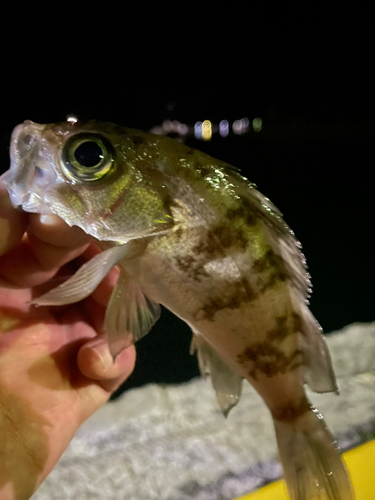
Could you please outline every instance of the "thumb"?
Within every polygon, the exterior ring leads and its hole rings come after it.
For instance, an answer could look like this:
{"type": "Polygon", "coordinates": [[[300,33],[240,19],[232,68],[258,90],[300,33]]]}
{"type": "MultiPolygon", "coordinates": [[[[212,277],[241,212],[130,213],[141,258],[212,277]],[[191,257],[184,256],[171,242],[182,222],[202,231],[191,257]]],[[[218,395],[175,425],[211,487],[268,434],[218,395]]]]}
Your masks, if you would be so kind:
{"type": "MultiPolygon", "coordinates": [[[[109,348],[104,336],[101,336],[88,340],[80,349],[77,356],[77,364],[79,369],[84,376],[98,383],[89,384],[85,389],[86,393],[85,396],[90,398],[90,404],[83,407],[83,411],[92,413],[106,402],[109,397],[130,375],[134,369],[136,354],[135,348],[133,345],[119,353],[114,363],[110,353],[109,348]]],[[[88,415],[83,415],[83,419],[86,419],[88,415]]]]}

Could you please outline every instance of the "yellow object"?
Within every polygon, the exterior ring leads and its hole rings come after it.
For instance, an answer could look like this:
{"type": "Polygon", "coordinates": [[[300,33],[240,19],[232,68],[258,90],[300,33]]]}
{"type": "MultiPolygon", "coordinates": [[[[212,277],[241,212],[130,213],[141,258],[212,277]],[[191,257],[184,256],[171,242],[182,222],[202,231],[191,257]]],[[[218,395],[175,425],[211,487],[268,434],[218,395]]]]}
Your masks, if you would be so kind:
{"type": "Polygon", "coordinates": [[[212,135],[212,125],[210,121],[209,120],[205,120],[202,125],[202,138],[207,141],[208,141],[211,139],[212,135]]]}
{"type": "MultiPolygon", "coordinates": [[[[343,454],[347,466],[349,470],[357,500],[375,500],[375,441],[373,440],[349,451],[343,454]]],[[[289,500],[285,484],[283,480],[278,481],[266,486],[259,490],[247,495],[239,497],[234,500],[289,500]]]]}

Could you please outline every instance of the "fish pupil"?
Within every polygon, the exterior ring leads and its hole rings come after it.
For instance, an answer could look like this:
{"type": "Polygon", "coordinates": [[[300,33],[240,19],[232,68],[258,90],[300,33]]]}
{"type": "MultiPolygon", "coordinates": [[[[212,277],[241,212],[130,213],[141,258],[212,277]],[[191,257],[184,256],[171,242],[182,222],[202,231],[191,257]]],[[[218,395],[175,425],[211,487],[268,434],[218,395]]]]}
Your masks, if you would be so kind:
{"type": "Polygon", "coordinates": [[[87,141],[80,144],[75,151],[74,154],[76,161],[81,165],[85,167],[93,167],[98,165],[102,160],[104,155],[102,149],[98,143],[91,141],[87,141]]]}

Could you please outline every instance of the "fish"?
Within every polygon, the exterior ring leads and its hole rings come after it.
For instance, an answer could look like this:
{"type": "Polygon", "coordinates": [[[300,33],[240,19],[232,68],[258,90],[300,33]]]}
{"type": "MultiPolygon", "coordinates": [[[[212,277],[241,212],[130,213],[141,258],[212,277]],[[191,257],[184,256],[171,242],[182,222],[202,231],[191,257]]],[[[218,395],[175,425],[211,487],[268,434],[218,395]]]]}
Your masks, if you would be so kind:
{"type": "Polygon", "coordinates": [[[313,499],[346,500],[355,498],[350,478],[333,437],[326,426],[323,417],[306,396],[305,383],[315,392],[339,392],[321,327],[308,308],[311,284],[301,246],[276,207],[234,167],[170,138],[95,120],[84,122],[68,120],[57,124],[38,124],[28,120],[17,126],[12,133],[10,149],[11,167],[2,177],[14,206],[33,213],[58,215],[70,226],[77,226],[93,237],[102,251],[83,265],[67,281],[32,301],[37,306],[59,305],[77,302],[89,296],[112,268],[118,266],[120,273],[106,309],[104,328],[113,358],[148,333],[160,315],[161,304],[188,324],[192,331],[191,354],[196,352],[202,375],[210,375],[220,409],[225,416],[240,400],[243,381],[248,381],[262,397],[273,418],[277,444],[289,495],[292,500],[309,500],[313,499]]]}

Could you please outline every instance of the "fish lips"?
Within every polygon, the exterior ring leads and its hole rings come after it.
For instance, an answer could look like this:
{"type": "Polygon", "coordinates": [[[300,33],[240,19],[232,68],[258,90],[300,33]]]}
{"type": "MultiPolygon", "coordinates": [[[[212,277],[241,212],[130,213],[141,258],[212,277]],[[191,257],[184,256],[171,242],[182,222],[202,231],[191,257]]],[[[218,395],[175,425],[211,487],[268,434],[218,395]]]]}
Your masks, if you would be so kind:
{"type": "Polygon", "coordinates": [[[46,126],[37,124],[31,121],[25,121],[24,123],[16,126],[12,133],[10,151],[11,164],[9,169],[1,178],[9,193],[12,204],[15,208],[34,213],[49,214],[52,212],[45,203],[44,199],[50,185],[56,181],[56,175],[50,163],[46,158],[46,152],[42,142],[41,133],[46,126]]]}

